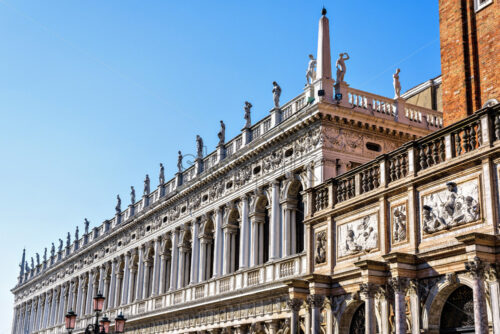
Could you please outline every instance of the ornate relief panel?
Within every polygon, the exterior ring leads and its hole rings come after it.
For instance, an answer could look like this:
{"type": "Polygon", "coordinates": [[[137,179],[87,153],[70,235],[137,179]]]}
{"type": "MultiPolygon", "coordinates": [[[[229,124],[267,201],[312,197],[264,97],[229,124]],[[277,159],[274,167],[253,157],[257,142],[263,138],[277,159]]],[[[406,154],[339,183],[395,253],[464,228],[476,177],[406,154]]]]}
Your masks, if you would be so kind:
{"type": "Polygon", "coordinates": [[[327,263],[327,234],[326,230],[322,230],[320,231],[315,233],[314,242],[314,261],[315,265],[322,265],[327,263]]]}
{"type": "Polygon", "coordinates": [[[392,204],[391,205],[390,210],[391,234],[391,241],[392,245],[396,245],[401,244],[408,242],[409,238],[408,227],[408,205],[407,201],[401,202],[402,201],[392,204]]]}
{"type": "Polygon", "coordinates": [[[480,221],[481,217],[481,193],[479,177],[477,177],[459,182],[449,181],[421,195],[421,207],[420,220],[424,237],[441,231],[445,231],[463,225],[480,221]]]}
{"type": "Polygon", "coordinates": [[[375,212],[364,214],[353,220],[337,224],[337,253],[339,258],[365,253],[378,249],[379,245],[379,215],[378,210],[375,212]]]}

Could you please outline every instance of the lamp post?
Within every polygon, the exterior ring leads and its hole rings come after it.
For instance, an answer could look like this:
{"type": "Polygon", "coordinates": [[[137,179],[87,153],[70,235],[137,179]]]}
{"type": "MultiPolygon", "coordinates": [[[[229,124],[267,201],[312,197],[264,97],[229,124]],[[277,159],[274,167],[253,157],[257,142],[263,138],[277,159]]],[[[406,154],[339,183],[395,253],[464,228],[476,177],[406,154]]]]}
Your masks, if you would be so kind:
{"type": "MultiPolygon", "coordinates": [[[[100,321],[99,316],[103,308],[105,298],[100,292],[93,298],[93,305],[94,311],[96,315],[95,323],[87,326],[85,330],[85,334],[109,334],[109,329],[111,322],[105,315],[100,321]]],[[[75,327],[76,322],[77,314],[71,310],[65,315],[65,322],[66,328],[69,334],[71,334],[75,327]]],[[[120,334],[124,332],[125,323],[127,319],[120,313],[115,319],[115,333],[120,334]]]]}

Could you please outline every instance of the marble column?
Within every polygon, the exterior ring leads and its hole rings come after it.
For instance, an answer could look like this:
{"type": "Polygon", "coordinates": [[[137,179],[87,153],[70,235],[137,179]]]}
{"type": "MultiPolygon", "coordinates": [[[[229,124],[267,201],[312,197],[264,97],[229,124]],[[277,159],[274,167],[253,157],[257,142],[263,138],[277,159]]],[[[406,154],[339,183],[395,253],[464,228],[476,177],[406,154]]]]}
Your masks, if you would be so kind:
{"type": "Polygon", "coordinates": [[[490,295],[491,303],[491,310],[493,326],[493,334],[500,334],[500,290],[498,278],[498,264],[490,264],[489,268],[486,271],[487,284],[489,284],[490,295]]]}
{"type": "MultiPolygon", "coordinates": [[[[76,313],[81,316],[85,315],[86,305],[88,290],[88,285],[84,284],[82,284],[82,294],[80,306],[79,310],[74,311],[79,313],[76,313]]],[[[62,319],[62,317],[60,317],[61,319],[62,319]]]]}
{"type": "Polygon", "coordinates": [[[99,275],[98,290],[97,288],[98,293],[104,294],[105,293],[104,288],[104,279],[106,275],[106,269],[105,264],[104,264],[99,267],[99,275]]]}
{"type": "Polygon", "coordinates": [[[159,285],[158,290],[160,295],[161,294],[165,293],[166,289],[167,265],[167,257],[168,255],[164,253],[163,252],[160,256],[160,264],[159,281],[159,285]]]}
{"type": "Polygon", "coordinates": [[[178,236],[179,230],[177,229],[173,231],[172,232],[172,251],[171,249],[172,254],[171,258],[172,258],[171,266],[170,287],[170,291],[176,290],[177,286],[177,279],[178,257],[178,236]]]}
{"type": "MultiPolygon", "coordinates": [[[[35,300],[37,299],[32,299],[30,302],[30,317],[28,331],[30,334],[33,330],[33,325],[36,314],[36,304],[35,300]]],[[[15,328],[13,328],[13,332],[15,333],[15,328]]]]}
{"type": "Polygon", "coordinates": [[[129,279],[127,293],[127,303],[130,304],[135,300],[135,295],[137,278],[138,270],[137,265],[133,264],[134,265],[129,265],[129,279]]]}
{"type": "Polygon", "coordinates": [[[122,290],[124,286],[124,273],[117,268],[116,277],[116,281],[114,289],[115,290],[114,294],[114,298],[112,308],[117,307],[122,304],[121,303],[122,290]]]}
{"type": "Polygon", "coordinates": [[[411,321],[411,326],[412,334],[420,334],[420,299],[418,293],[418,280],[412,279],[409,283],[409,290],[411,321]]]}
{"type": "Polygon", "coordinates": [[[232,233],[230,233],[230,254],[231,252],[230,261],[230,273],[232,273],[236,271],[236,235],[235,231],[232,231],[232,233]]]}
{"type": "Polygon", "coordinates": [[[224,244],[223,265],[223,270],[222,274],[225,275],[229,273],[230,273],[231,261],[231,253],[235,250],[231,249],[231,243],[230,238],[231,240],[231,234],[228,226],[223,229],[224,240],[224,244]]]}
{"type": "Polygon", "coordinates": [[[389,280],[389,284],[390,284],[394,291],[395,317],[395,334],[406,334],[406,304],[405,297],[409,282],[407,278],[399,277],[394,277],[389,280]]]}
{"type": "Polygon", "coordinates": [[[264,245],[264,221],[259,221],[257,225],[258,231],[258,251],[257,249],[258,255],[258,264],[263,264],[264,262],[264,247],[272,247],[269,245],[264,245]]]}
{"type": "Polygon", "coordinates": [[[191,265],[189,283],[192,284],[196,284],[198,281],[198,270],[199,264],[198,266],[199,256],[199,237],[198,239],[199,231],[199,222],[195,221],[192,226],[192,243],[191,250],[192,248],[191,255],[190,263],[191,265]]]}
{"type": "Polygon", "coordinates": [[[283,219],[283,242],[282,247],[283,247],[282,251],[283,257],[287,257],[287,256],[291,255],[291,211],[288,207],[287,203],[283,201],[282,205],[283,219]]]}
{"type": "Polygon", "coordinates": [[[74,310],[74,312],[79,315],[82,314],[77,312],[79,312],[81,308],[83,288],[84,284],[84,277],[79,275],[78,280],[79,281],[78,288],[76,302],[76,306],[74,310]]]}
{"type": "Polygon", "coordinates": [[[320,322],[321,308],[323,304],[324,300],[324,296],[322,295],[309,295],[307,299],[307,301],[310,307],[311,311],[311,332],[314,333],[320,333],[320,322]]]}
{"type": "Polygon", "coordinates": [[[240,238],[239,243],[240,241],[239,264],[239,268],[243,269],[248,267],[249,251],[249,242],[250,238],[249,223],[249,215],[248,200],[248,196],[245,195],[241,197],[241,213],[240,234],[240,238]]]}
{"type": "Polygon", "coordinates": [[[488,334],[488,324],[486,304],[483,279],[484,271],[484,265],[481,260],[477,256],[473,260],[465,263],[465,267],[468,272],[472,278],[473,283],[472,284],[474,307],[474,317],[475,333],[480,334],[488,334]]]}
{"type": "Polygon", "coordinates": [[[124,257],[123,281],[122,286],[121,297],[121,301],[120,305],[124,305],[128,303],[128,295],[130,287],[130,263],[131,253],[127,252],[124,257]]]}
{"type": "Polygon", "coordinates": [[[155,240],[154,249],[154,255],[153,272],[152,287],[152,291],[151,295],[154,296],[158,295],[159,291],[159,289],[160,283],[159,285],[160,276],[162,268],[161,254],[161,250],[162,238],[158,236],[155,240]]]}
{"type": "Polygon", "coordinates": [[[223,212],[222,208],[217,208],[215,211],[215,229],[214,254],[213,273],[213,277],[217,277],[221,275],[222,265],[223,244],[222,241],[222,228],[223,212]]]}
{"type": "Polygon", "coordinates": [[[178,288],[182,288],[184,284],[185,264],[185,259],[186,251],[185,247],[181,244],[178,246],[179,252],[179,264],[177,280],[178,278],[177,287],[178,288]]]}
{"type": "Polygon", "coordinates": [[[199,281],[201,282],[205,280],[206,278],[206,267],[208,239],[206,237],[202,236],[200,239],[200,249],[199,270],[199,281]]]}
{"type": "Polygon", "coordinates": [[[139,248],[138,253],[138,259],[139,259],[137,272],[136,276],[135,295],[135,300],[141,300],[143,296],[143,287],[144,281],[143,283],[144,271],[144,247],[142,244],[139,248]]]}
{"type": "Polygon", "coordinates": [[[259,264],[259,257],[258,259],[259,254],[258,250],[259,244],[259,238],[258,224],[254,215],[251,219],[251,248],[250,265],[251,267],[255,266],[259,264]]]}
{"type": "Polygon", "coordinates": [[[106,308],[108,309],[112,308],[116,305],[115,302],[116,283],[117,267],[119,264],[119,260],[118,258],[114,258],[111,262],[111,278],[110,276],[111,281],[108,290],[108,295],[106,299],[106,308]]]}
{"type": "Polygon", "coordinates": [[[144,279],[143,290],[142,299],[144,299],[149,298],[150,294],[151,286],[151,274],[153,269],[153,265],[152,261],[148,259],[144,263],[144,276],[143,281],[144,279]]]}
{"type": "Polygon", "coordinates": [[[290,326],[290,334],[299,334],[299,312],[303,303],[302,299],[294,298],[288,300],[287,303],[291,311],[290,326]]]}
{"type": "Polygon", "coordinates": [[[88,283],[87,292],[86,305],[86,309],[85,314],[91,314],[92,310],[93,286],[94,276],[94,272],[92,271],[89,272],[88,283]]]}
{"type": "Polygon", "coordinates": [[[272,260],[279,258],[279,249],[281,237],[280,236],[280,230],[279,228],[280,224],[279,201],[279,195],[280,181],[274,181],[271,185],[271,201],[270,224],[270,244],[269,259],[272,260]]]}
{"type": "Polygon", "coordinates": [[[376,320],[375,313],[374,294],[376,291],[376,286],[371,283],[364,283],[360,285],[361,295],[365,303],[365,334],[376,334],[376,320]]]}

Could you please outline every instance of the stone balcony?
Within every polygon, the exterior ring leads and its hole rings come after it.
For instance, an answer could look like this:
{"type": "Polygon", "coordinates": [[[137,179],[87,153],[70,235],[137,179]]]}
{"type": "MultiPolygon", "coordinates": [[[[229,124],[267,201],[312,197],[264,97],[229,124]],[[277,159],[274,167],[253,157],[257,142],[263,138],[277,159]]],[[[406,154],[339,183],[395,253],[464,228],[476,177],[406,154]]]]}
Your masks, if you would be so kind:
{"type": "MultiPolygon", "coordinates": [[[[178,311],[199,306],[252,294],[256,294],[275,289],[286,288],[285,281],[305,275],[306,271],[306,254],[297,254],[284,259],[266,263],[262,265],[240,270],[234,273],[215,278],[162,294],[104,311],[108,318],[113,319],[121,312],[126,316],[128,325],[145,318],[153,318],[166,313],[178,311]]],[[[78,317],[74,333],[84,332],[86,326],[93,323],[95,317],[88,315],[84,317],[78,317]]],[[[34,333],[45,334],[58,334],[67,333],[63,323],[34,333]]],[[[186,328],[191,327],[186,323],[186,328]]]]}

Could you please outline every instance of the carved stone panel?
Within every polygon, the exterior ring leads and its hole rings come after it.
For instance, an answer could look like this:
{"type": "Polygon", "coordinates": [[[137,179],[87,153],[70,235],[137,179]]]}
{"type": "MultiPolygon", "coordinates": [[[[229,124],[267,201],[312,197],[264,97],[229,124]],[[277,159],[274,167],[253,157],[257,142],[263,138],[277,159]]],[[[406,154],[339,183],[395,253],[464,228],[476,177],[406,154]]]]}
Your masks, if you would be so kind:
{"type": "Polygon", "coordinates": [[[480,184],[478,178],[474,178],[460,183],[448,182],[432,192],[421,195],[421,216],[420,216],[423,233],[427,235],[446,230],[462,225],[478,221],[480,220],[481,216],[480,184]]]}
{"type": "Polygon", "coordinates": [[[371,251],[378,248],[378,238],[379,234],[378,229],[378,212],[374,212],[363,216],[347,223],[342,224],[338,227],[337,238],[338,236],[337,247],[337,253],[339,258],[371,251]]]}
{"type": "Polygon", "coordinates": [[[393,245],[404,243],[408,241],[408,223],[407,206],[408,208],[407,202],[399,203],[391,205],[390,216],[391,214],[391,241],[393,245]]]}
{"type": "Polygon", "coordinates": [[[327,251],[326,253],[327,247],[327,236],[326,231],[321,231],[316,233],[315,232],[314,245],[315,250],[314,253],[314,261],[316,265],[318,265],[326,263],[327,259],[327,251]]]}

